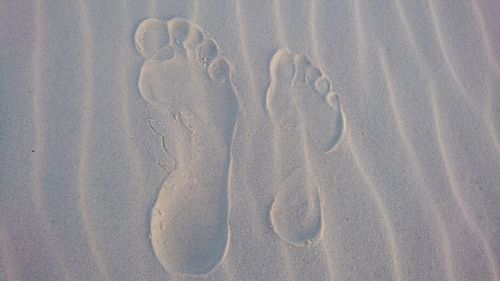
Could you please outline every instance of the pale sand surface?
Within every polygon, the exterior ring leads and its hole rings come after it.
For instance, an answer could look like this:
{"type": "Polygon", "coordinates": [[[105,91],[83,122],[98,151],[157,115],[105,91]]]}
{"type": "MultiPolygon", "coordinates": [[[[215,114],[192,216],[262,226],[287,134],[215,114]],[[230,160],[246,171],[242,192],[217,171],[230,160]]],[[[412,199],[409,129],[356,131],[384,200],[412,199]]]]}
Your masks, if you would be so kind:
{"type": "Polygon", "coordinates": [[[0,15],[0,280],[500,280],[500,4],[493,0],[353,1],[157,1],[1,1],[0,15]]]}

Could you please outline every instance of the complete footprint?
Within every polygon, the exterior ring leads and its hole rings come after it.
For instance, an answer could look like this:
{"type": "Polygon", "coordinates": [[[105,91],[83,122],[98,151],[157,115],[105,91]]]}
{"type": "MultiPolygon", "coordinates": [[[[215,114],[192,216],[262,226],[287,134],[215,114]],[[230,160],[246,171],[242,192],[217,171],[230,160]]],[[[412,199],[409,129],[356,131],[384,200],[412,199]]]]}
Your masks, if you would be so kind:
{"type": "Polygon", "coordinates": [[[288,49],[280,49],[275,54],[270,65],[271,82],[268,90],[266,103],[269,115],[273,123],[273,134],[278,137],[274,140],[275,160],[275,174],[279,189],[272,205],[270,217],[273,228],[279,237],[291,244],[301,246],[313,244],[320,236],[322,228],[322,218],[319,182],[315,172],[316,159],[332,152],[339,143],[344,129],[344,117],[337,94],[331,91],[331,81],[322,74],[321,70],[310,63],[304,55],[293,55],[288,49]]]}
{"type": "Polygon", "coordinates": [[[231,146],[235,124],[239,108],[236,93],[230,79],[230,68],[228,62],[219,53],[219,46],[201,28],[186,20],[175,18],[167,22],[156,19],[146,19],[136,28],[135,43],[138,51],[146,59],[142,67],[138,84],[141,96],[153,109],[159,120],[150,121],[150,125],[156,133],[162,136],[163,148],[171,158],[169,162],[172,171],[162,186],[152,210],[150,226],[152,247],[159,261],[169,272],[187,275],[200,275],[209,273],[220,263],[227,251],[230,232],[228,221],[229,206],[228,199],[228,181],[231,146]]]}

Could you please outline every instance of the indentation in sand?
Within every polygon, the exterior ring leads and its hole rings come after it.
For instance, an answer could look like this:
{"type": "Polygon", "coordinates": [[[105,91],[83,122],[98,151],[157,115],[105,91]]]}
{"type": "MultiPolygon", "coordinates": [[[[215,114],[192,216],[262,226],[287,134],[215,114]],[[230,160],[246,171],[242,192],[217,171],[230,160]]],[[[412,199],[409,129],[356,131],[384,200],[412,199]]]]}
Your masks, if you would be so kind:
{"type": "Polygon", "coordinates": [[[279,190],[272,204],[270,216],[274,231],[284,240],[296,246],[300,246],[313,244],[319,238],[322,228],[321,202],[317,176],[314,166],[318,157],[331,153],[339,144],[344,128],[344,117],[337,94],[332,92],[330,80],[324,76],[321,70],[310,63],[304,55],[295,55],[286,49],[280,49],[275,54],[270,65],[271,82],[268,90],[266,103],[269,115],[273,122],[273,132],[277,137],[275,143],[275,174],[279,190]]]}
{"type": "Polygon", "coordinates": [[[230,79],[230,65],[219,53],[219,46],[200,27],[184,19],[175,18],[166,22],[155,19],[147,19],[140,24],[136,31],[135,42],[138,50],[146,59],[142,67],[138,84],[141,96],[153,109],[159,120],[150,120],[149,126],[162,137],[163,149],[172,159],[164,161],[168,163],[169,176],[162,185],[151,213],[151,223],[150,227],[152,247],[159,261],[169,272],[187,275],[198,275],[210,273],[221,261],[226,254],[230,233],[228,222],[228,214],[230,207],[228,200],[228,180],[233,132],[239,107],[235,91],[230,79]]]}

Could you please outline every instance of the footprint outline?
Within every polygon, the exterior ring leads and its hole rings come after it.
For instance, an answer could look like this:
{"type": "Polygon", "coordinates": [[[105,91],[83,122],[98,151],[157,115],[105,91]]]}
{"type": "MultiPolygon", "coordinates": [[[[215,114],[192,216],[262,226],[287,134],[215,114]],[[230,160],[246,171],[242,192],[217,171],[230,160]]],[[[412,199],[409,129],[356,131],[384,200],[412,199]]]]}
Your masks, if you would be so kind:
{"type": "MultiPolygon", "coordinates": [[[[150,213],[150,243],[159,261],[168,272],[182,275],[199,276],[207,275],[214,271],[228,253],[231,235],[229,222],[230,208],[229,195],[232,158],[231,154],[234,137],[241,108],[237,91],[232,84],[230,64],[220,53],[218,44],[201,28],[193,22],[180,18],[173,18],[167,21],[153,18],[149,18],[142,21],[135,30],[134,39],[138,52],[145,58],[140,74],[138,85],[141,97],[173,127],[175,122],[180,122],[188,129],[189,133],[181,132],[174,137],[182,136],[194,143],[200,144],[200,140],[221,137],[212,141],[220,146],[225,146],[220,154],[223,154],[225,178],[223,188],[215,191],[221,193],[220,198],[214,199],[220,209],[214,212],[225,218],[215,218],[216,226],[207,224],[201,228],[194,228],[211,234],[209,238],[187,242],[183,249],[191,249],[190,244],[204,239],[205,245],[197,245],[199,252],[184,256],[186,251],[176,251],[181,239],[166,237],[165,232],[170,228],[166,225],[174,221],[165,218],[165,209],[180,216],[174,208],[169,207],[167,192],[181,192],[184,187],[199,192],[203,176],[193,176],[185,168],[190,165],[183,165],[179,159],[174,159],[175,166],[162,184],[150,213]],[[211,97],[204,97],[209,105],[200,112],[190,109],[189,99],[177,94],[174,98],[161,96],[165,89],[156,90],[153,85],[155,80],[152,69],[162,72],[169,68],[168,63],[174,64],[174,61],[182,61],[188,64],[186,73],[195,70],[196,78],[201,79],[205,93],[211,97]],[[217,100],[217,94],[231,101],[222,102],[222,108],[215,102],[210,105],[210,98],[217,100]],[[211,250],[209,243],[218,244],[211,250]],[[216,252],[211,258],[206,254],[216,252]],[[225,228],[219,231],[211,228],[225,228]],[[215,234],[225,234],[222,238],[215,234]],[[207,134],[211,130],[216,133],[207,134]],[[230,128],[224,129],[224,125],[230,128]],[[222,137],[216,135],[222,133],[222,137]],[[170,253],[165,255],[165,251],[170,253]]],[[[167,136],[152,126],[148,119],[150,129],[162,138],[163,148],[166,152],[165,141],[167,136]]],[[[207,198],[184,195],[188,200],[206,203],[207,198]]],[[[170,204],[178,204],[190,213],[192,209],[203,209],[196,206],[186,209],[183,203],[170,202],[170,204]]],[[[189,148],[188,151],[206,151],[202,145],[197,148],[189,148]]],[[[200,106],[201,102],[191,106],[200,106]]]]}
{"type": "MultiPolygon", "coordinates": [[[[283,157],[278,159],[276,165],[280,171],[276,172],[278,190],[271,204],[270,218],[274,232],[284,241],[297,247],[315,245],[321,238],[323,227],[323,217],[321,209],[321,189],[315,175],[312,163],[319,157],[329,156],[340,145],[345,128],[345,116],[341,106],[338,94],[332,91],[330,80],[302,54],[294,54],[287,48],[278,49],[270,62],[270,71],[271,81],[266,94],[266,108],[273,127],[273,135],[278,135],[280,142],[288,142],[288,146],[299,147],[290,158],[283,157]],[[320,134],[317,136],[310,132],[311,127],[307,123],[307,119],[313,119],[304,114],[305,102],[309,99],[316,98],[312,105],[322,107],[324,111],[327,105],[335,117],[332,136],[328,139],[320,134]],[[302,174],[304,187],[292,187],[302,180],[297,174],[302,174]],[[298,207],[297,202],[301,202],[299,197],[307,197],[302,207],[298,207]],[[315,138],[324,139],[318,144],[310,140],[315,138]],[[276,209],[284,210],[280,216],[276,209]],[[292,177],[299,177],[292,182],[292,177]],[[296,130],[301,137],[297,137],[296,130]]],[[[274,149],[280,151],[281,145],[276,145],[274,149]]],[[[309,108],[313,115],[318,113],[309,108]]]]}

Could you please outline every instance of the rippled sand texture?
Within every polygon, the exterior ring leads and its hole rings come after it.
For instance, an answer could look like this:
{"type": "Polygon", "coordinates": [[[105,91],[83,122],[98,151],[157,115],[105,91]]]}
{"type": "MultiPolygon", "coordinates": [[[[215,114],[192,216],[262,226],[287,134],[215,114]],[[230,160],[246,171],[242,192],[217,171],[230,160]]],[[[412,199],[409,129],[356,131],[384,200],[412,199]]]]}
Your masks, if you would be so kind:
{"type": "Polygon", "coordinates": [[[500,5],[492,0],[463,1],[441,0],[407,1],[394,0],[310,1],[158,1],[68,1],[0,0],[0,271],[0,280],[459,280],[500,280],[500,25],[500,5]]]}

